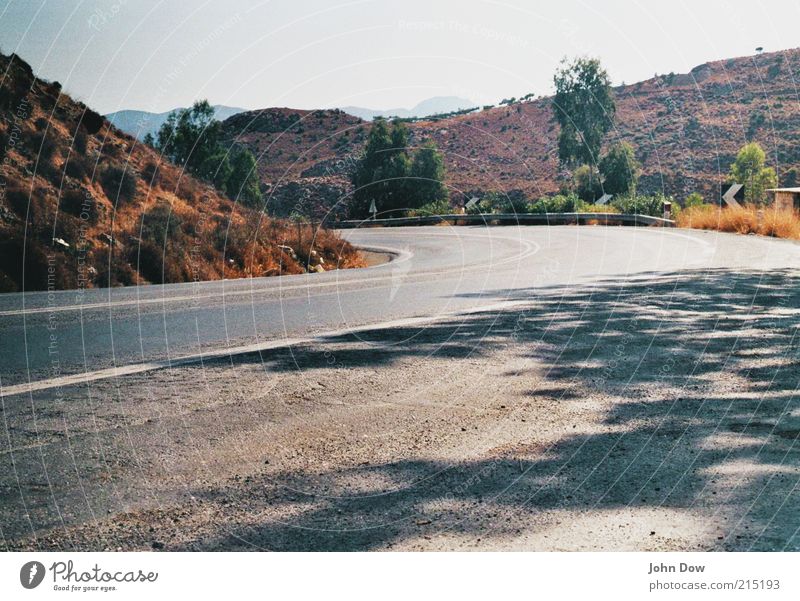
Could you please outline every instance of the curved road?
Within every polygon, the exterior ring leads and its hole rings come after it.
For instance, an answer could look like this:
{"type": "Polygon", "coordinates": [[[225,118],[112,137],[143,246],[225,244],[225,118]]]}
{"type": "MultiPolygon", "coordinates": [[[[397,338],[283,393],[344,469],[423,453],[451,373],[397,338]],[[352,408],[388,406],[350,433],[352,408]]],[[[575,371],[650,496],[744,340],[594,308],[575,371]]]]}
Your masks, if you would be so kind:
{"type": "Polygon", "coordinates": [[[162,365],[260,347],[410,317],[431,317],[497,303],[526,290],[603,280],[609,276],[633,277],[647,273],[719,267],[757,269],[796,266],[800,258],[797,245],[702,232],[644,228],[565,227],[422,227],[345,231],[342,235],[358,246],[390,249],[399,254],[396,260],[373,268],[283,277],[109,289],[0,295],[0,389],[6,396],[26,391],[28,382],[46,386],[48,381],[67,376],[124,374],[127,366],[145,364],[162,365]]]}

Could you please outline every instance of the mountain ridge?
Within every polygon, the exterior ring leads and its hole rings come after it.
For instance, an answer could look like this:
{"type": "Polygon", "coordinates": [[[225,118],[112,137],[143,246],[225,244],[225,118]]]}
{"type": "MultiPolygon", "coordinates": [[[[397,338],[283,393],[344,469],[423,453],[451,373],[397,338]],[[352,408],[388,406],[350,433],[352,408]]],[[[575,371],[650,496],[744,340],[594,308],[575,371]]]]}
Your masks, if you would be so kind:
{"type": "MultiPolygon", "coordinates": [[[[113,125],[122,131],[141,141],[148,133],[155,136],[158,130],[171,114],[181,110],[186,107],[178,107],[169,111],[158,113],[148,111],[132,109],[122,109],[103,116],[113,125]]],[[[248,110],[242,108],[223,105],[213,105],[215,116],[218,120],[222,121],[234,115],[248,110]]]]}
{"type": "Polygon", "coordinates": [[[470,108],[477,108],[478,104],[470,100],[454,96],[437,96],[420,101],[410,109],[403,108],[385,109],[373,109],[355,106],[337,107],[342,111],[367,121],[372,120],[377,117],[422,118],[438,114],[442,114],[470,108]]]}

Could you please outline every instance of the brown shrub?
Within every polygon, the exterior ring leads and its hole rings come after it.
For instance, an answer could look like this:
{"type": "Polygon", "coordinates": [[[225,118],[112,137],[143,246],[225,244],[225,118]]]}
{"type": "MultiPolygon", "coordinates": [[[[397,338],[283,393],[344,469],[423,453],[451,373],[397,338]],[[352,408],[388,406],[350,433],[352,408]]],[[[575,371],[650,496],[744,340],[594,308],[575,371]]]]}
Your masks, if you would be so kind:
{"type": "Polygon", "coordinates": [[[684,209],[678,214],[676,221],[678,226],[697,229],[713,230],[745,234],[753,233],[773,237],[800,239],[800,216],[796,211],[778,210],[772,207],[763,209],[750,205],[737,208],[729,207],[721,208],[711,205],[702,205],[684,209]]]}

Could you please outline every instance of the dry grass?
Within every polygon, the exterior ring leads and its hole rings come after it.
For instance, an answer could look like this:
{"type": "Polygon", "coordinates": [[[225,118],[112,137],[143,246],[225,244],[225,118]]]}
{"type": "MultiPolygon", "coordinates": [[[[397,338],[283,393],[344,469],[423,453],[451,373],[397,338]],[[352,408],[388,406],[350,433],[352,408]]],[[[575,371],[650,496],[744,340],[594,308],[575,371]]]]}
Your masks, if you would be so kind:
{"type": "Polygon", "coordinates": [[[585,204],[576,211],[582,213],[593,213],[616,214],[620,213],[619,209],[613,206],[606,204],[601,205],[599,204],[585,204]]]}
{"type": "Polygon", "coordinates": [[[752,205],[736,208],[729,207],[721,208],[711,205],[704,205],[685,209],[678,214],[676,221],[679,227],[748,234],[750,233],[781,238],[800,239],[800,215],[797,211],[777,210],[771,207],[760,209],[752,205]]]}

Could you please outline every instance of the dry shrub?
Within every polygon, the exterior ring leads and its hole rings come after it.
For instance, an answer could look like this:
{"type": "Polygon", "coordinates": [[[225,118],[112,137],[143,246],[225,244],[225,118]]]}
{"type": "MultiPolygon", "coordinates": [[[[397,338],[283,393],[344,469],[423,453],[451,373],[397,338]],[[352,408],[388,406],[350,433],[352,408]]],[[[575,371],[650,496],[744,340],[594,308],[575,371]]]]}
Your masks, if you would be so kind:
{"type": "Polygon", "coordinates": [[[764,209],[762,224],[759,233],[768,236],[781,238],[800,239],[800,216],[796,211],[778,210],[771,208],[764,209]]]}
{"type": "Polygon", "coordinates": [[[772,207],[761,209],[755,206],[749,205],[737,208],[731,207],[720,208],[713,205],[702,205],[684,209],[677,215],[676,223],[680,227],[747,234],[751,233],[774,237],[800,239],[800,216],[796,211],[784,210],[778,210],[772,207]]]}

